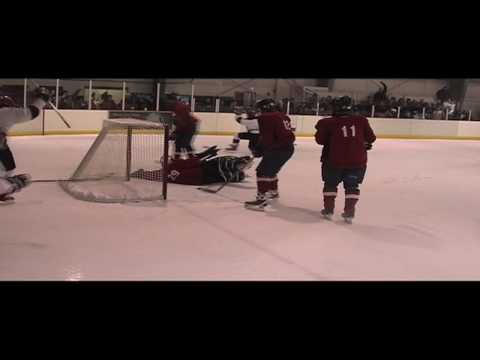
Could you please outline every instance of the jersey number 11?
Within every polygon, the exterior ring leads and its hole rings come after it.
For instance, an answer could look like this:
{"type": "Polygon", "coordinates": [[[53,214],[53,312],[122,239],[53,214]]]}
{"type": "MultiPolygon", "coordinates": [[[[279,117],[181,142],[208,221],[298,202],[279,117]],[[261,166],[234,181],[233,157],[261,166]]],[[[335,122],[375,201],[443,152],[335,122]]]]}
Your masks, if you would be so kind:
{"type": "MultiPolygon", "coordinates": [[[[342,129],[344,137],[348,137],[347,127],[346,126],[342,126],[342,129]]],[[[352,132],[352,137],[355,137],[355,125],[352,125],[350,128],[352,132]]]]}

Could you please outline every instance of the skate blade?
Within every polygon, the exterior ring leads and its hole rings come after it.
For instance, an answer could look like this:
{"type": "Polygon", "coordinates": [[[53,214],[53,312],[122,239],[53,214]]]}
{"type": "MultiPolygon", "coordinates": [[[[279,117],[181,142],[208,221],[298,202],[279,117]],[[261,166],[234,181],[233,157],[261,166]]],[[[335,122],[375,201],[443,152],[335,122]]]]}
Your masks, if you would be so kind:
{"type": "Polygon", "coordinates": [[[333,221],[333,218],[334,214],[332,213],[324,213],[324,211],[323,209],[320,213],[320,215],[323,219],[331,221],[332,219],[333,221]]]}
{"type": "Polygon", "coordinates": [[[13,200],[0,200],[0,206],[4,206],[14,204],[15,202],[14,198],[13,200]]]}
{"type": "Polygon", "coordinates": [[[348,224],[353,224],[353,219],[351,218],[344,218],[344,222],[348,224]]]}
{"type": "Polygon", "coordinates": [[[251,210],[255,211],[264,212],[266,206],[261,207],[257,207],[246,205],[245,204],[245,208],[251,210]]]}

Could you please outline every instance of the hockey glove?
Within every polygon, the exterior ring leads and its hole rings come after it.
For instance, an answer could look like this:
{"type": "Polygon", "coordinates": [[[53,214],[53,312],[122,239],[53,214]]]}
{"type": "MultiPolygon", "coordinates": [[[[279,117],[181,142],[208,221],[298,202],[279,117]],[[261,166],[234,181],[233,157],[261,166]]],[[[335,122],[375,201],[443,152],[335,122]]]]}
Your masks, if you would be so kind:
{"type": "Polygon", "coordinates": [[[240,124],[243,118],[243,115],[241,114],[239,114],[235,116],[235,118],[236,122],[240,124]]]}
{"type": "Polygon", "coordinates": [[[43,87],[39,87],[35,89],[33,93],[36,98],[39,98],[46,102],[49,102],[50,98],[50,95],[49,90],[43,87]]]}

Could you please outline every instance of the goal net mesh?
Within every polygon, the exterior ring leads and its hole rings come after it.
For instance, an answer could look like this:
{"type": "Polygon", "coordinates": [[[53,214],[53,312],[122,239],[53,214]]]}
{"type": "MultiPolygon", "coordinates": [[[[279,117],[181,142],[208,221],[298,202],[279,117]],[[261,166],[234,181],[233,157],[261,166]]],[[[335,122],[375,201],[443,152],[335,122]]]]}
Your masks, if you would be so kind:
{"type": "Polygon", "coordinates": [[[105,120],[102,129],[92,145],[72,176],[66,181],[60,182],[60,186],[68,193],[77,199],[88,201],[107,203],[120,203],[166,199],[167,189],[167,180],[162,175],[162,170],[168,160],[168,148],[169,124],[162,122],[154,122],[136,119],[113,119],[105,120]],[[149,177],[142,176],[143,171],[149,171],[149,177]]]}

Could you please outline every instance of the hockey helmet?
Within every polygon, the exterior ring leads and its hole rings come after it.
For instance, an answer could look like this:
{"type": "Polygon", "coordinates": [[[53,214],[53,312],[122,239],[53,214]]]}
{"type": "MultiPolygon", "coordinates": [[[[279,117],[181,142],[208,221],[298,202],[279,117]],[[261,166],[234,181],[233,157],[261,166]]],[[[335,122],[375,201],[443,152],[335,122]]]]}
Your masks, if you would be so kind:
{"type": "Polygon", "coordinates": [[[262,112],[271,112],[278,111],[279,107],[275,100],[270,98],[266,98],[256,102],[255,107],[258,111],[262,112]]]}
{"type": "Polygon", "coordinates": [[[332,105],[333,105],[333,116],[344,116],[351,115],[352,113],[352,106],[350,101],[345,101],[344,97],[341,99],[335,100],[332,105]]]}
{"type": "Polygon", "coordinates": [[[0,96],[0,108],[7,107],[16,107],[16,105],[13,99],[8,96],[0,96]]]}

